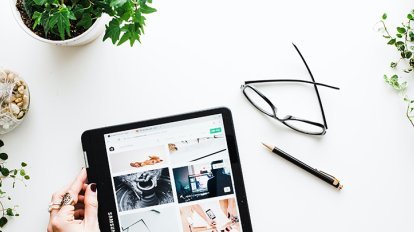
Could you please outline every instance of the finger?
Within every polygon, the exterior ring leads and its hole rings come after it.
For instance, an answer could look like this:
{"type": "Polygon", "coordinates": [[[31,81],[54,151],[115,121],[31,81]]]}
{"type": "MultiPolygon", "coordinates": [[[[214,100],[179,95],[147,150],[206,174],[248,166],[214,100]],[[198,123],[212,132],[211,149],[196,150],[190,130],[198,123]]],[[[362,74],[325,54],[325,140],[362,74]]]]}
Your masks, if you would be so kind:
{"type": "Polygon", "coordinates": [[[88,184],[84,183],[86,184],[83,184],[82,189],[83,194],[86,190],[88,186],[88,184]]]}
{"type": "Polygon", "coordinates": [[[84,219],[86,228],[92,230],[96,228],[99,228],[98,223],[98,216],[97,218],[98,212],[98,206],[97,193],[96,184],[90,184],[87,189],[85,193],[85,204],[84,219]]]}
{"type": "Polygon", "coordinates": [[[83,168],[81,171],[81,172],[72,183],[68,190],[67,191],[73,198],[75,202],[76,203],[78,199],[78,196],[83,186],[86,182],[87,178],[87,174],[85,169],[83,168]]]}
{"type": "MultiPolygon", "coordinates": [[[[51,200],[51,204],[55,204],[56,205],[60,204],[63,198],[63,196],[65,193],[65,191],[63,190],[59,191],[58,191],[53,194],[51,200]]],[[[50,212],[50,218],[52,218],[58,213],[59,209],[52,209],[50,212]]],[[[56,207],[55,205],[54,207],[56,207]]]]}
{"type": "Polygon", "coordinates": [[[85,206],[84,203],[80,203],[78,202],[75,206],[75,210],[80,209],[84,209],[85,206]]]}
{"type": "Polygon", "coordinates": [[[83,195],[78,195],[78,199],[77,203],[83,203],[84,201],[85,196],[83,195]]]}
{"type": "Polygon", "coordinates": [[[74,214],[75,219],[83,219],[84,217],[84,211],[85,213],[84,209],[75,209],[74,214]]]}
{"type": "Polygon", "coordinates": [[[64,215],[73,215],[74,213],[75,207],[71,205],[63,205],[59,211],[57,215],[58,217],[64,215]]]}
{"type": "Polygon", "coordinates": [[[76,219],[70,222],[72,224],[80,224],[84,221],[82,220],[76,219]]]}
{"type": "Polygon", "coordinates": [[[60,221],[62,223],[67,223],[72,221],[75,219],[74,214],[74,210],[75,210],[74,206],[70,205],[64,205],[55,216],[59,222],[60,221]]]}

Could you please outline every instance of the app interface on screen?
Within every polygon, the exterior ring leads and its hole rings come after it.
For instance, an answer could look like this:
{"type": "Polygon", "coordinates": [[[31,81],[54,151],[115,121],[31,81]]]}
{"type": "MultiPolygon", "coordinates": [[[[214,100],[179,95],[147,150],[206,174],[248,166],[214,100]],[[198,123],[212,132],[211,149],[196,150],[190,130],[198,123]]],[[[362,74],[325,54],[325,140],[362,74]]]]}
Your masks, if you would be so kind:
{"type": "Polygon", "coordinates": [[[238,232],[242,231],[231,168],[222,115],[215,115],[123,131],[104,135],[116,202],[121,231],[136,232],[160,232],[227,231],[238,232]]]}

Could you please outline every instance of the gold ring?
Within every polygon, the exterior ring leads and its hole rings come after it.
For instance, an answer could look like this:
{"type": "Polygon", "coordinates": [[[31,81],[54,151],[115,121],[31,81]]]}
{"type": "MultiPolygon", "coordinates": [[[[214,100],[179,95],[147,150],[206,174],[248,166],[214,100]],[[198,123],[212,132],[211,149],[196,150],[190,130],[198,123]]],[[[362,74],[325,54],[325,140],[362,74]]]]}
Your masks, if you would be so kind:
{"type": "Polygon", "coordinates": [[[74,206],[75,205],[75,201],[73,197],[72,197],[70,193],[65,193],[60,204],[60,206],[70,205],[74,206]]]}

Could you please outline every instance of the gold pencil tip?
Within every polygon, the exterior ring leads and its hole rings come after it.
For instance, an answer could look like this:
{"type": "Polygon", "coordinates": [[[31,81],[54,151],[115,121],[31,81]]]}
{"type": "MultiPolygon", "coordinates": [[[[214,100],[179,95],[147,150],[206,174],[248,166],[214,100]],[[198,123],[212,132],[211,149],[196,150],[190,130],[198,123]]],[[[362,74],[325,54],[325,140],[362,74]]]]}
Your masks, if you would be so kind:
{"type": "Polygon", "coordinates": [[[273,147],[269,145],[262,142],[262,144],[270,150],[273,150],[273,147]]]}

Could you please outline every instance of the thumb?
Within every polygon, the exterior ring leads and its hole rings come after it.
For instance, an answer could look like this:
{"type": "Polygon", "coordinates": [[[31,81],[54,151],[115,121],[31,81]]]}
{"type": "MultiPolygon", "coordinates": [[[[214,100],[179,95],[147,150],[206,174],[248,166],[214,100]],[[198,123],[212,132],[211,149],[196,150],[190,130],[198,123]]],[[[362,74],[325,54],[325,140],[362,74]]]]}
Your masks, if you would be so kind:
{"type": "Polygon", "coordinates": [[[98,214],[98,206],[97,193],[96,184],[90,184],[87,188],[85,192],[85,198],[84,202],[85,206],[84,221],[86,228],[92,231],[99,231],[98,214]]]}

